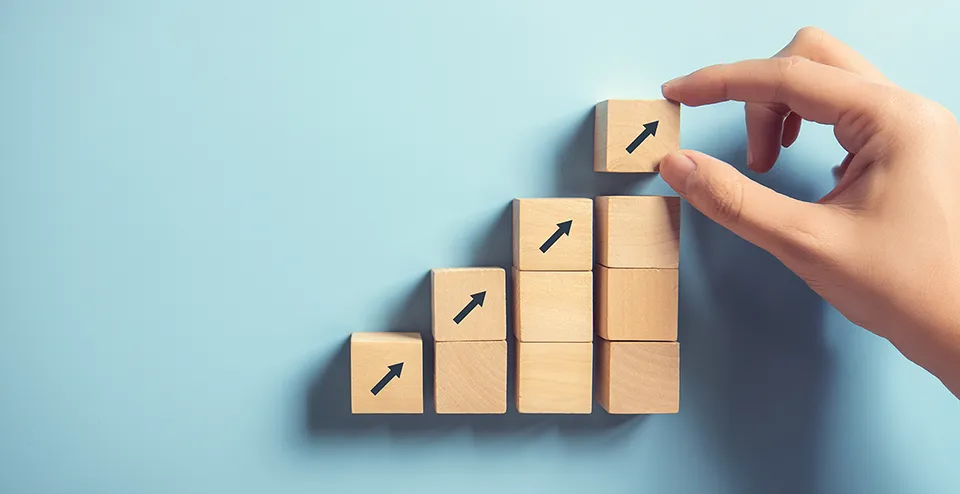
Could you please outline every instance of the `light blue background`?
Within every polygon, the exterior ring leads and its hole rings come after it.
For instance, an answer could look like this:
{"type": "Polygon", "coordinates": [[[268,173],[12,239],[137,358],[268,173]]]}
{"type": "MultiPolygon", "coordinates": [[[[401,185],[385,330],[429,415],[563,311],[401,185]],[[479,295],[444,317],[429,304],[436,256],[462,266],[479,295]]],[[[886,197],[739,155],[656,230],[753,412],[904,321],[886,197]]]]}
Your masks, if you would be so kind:
{"type": "MultiPolygon", "coordinates": [[[[674,416],[614,418],[598,410],[592,416],[354,417],[348,414],[346,337],[353,331],[429,330],[428,269],[510,262],[508,202],[514,197],[583,196],[617,192],[668,193],[661,179],[595,175],[591,170],[592,106],[602,99],[656,97],[661,82],[706,64],[773,54],[804,24],[820,24],[861,51],[897,82],[960,112],[955,52],[960,43],[960,7],[948,1],[841,1],[328,2],[54,2],[6,0],[0,6],[0,493],[634,492],[954,492],[960,484],[960,405],[941,385],[880,340],[846,322],[770,256],[744,243],[684,206],[681,276],[682,412],[674,416]]],[[[814,200],[832,186],[829,168],[844,157],[829,129],[806,125],[800,141],[763,182],[797,197],[814,200]]],[[[743,126],[739,104],[683,111],[683,144],[743,164],[743,126]]]]}

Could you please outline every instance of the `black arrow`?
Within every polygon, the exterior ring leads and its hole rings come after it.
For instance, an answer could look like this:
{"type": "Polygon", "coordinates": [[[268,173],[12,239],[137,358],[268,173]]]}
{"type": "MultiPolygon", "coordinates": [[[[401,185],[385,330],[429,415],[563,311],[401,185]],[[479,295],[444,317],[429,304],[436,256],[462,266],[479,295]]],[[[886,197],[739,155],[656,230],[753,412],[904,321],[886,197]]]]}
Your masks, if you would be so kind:
{"type": "Polygon", "coordinates": [[[388,366],[389,370],[387,374],[371,389],[371,393],[376,396],[394,377],[400,378],[401,373],[404,362],[401,362],[396,364],[388,366]]]}
{"type": "Polygon", "coordinates": [[[560,238],[563,234],[569,236],[572,224],[572,220],[568,220],[557,224],[558,230],[540,246],[541,252],[546,253],[560,238]]]}
{"type": "Polygon", "coordinates": [[[630,154],[649,136],[655,136],[657,129],[659,121],[653,121],[644,125],[644,130],[638,137],[633,140],[631,144],[627,146],[626,151],[630,154]]]}
{"type": "Polygon", "coordinates": [[[485,291],[477,293],[471,295],[471,300],[453,319],[456,324],[459,324],[474,308],[478,306],[482,307],[484,300],[486,292],[485,291]]]}

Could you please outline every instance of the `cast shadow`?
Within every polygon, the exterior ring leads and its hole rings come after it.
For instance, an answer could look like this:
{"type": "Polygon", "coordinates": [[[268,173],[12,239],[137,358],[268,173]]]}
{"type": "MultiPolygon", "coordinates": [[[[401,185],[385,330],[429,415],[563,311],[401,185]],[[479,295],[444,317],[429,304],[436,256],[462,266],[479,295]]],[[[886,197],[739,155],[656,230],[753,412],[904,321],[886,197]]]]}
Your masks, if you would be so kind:
{"type": "MultiPolygon", "coordinates": [[[[543,415],[521,414],[516,411],[515,394],[515,344],[512,337],[512,327],[508,327],[508,399],[506,415],[438,415],[434,410],[433,375],[434,353],[430,329],[430,276],[425,272],[410,289],[407,296],[398,302],[387,321],[387,330],[408,331],[412,328],[420,328],[424,341],[424,413],[420,415],[353,415],[350,408],[349,340],[344,340],[330,358],[319,366],[310,380],[305,397],[305,432],[309,439],[367,436],[387,436],[422,441],[465,430],[471,432],[477,440],[494,439],[506,436],[536,435],[556,432],[559,436],[573,441],[594,440],[613,442],[626,438],[620,426],[637,427],[643,422],[643,416],[609,415],[596,405],[591,415],[543,415]]],[[[512,222],[511,206],[508,202],[484,230],[470,256],[472,266],[501,266],[509,272],[512,261],[512,222]]]]}
{"type": "MultiPolygon", "coordinates": [[[[774,257],[727,231],[684,203],[682,218],[684,239],[680,275],[680,337],[682,352],[682,401],[716,449],[714,456],[732,475],[734,491],[749,493],[804,493],[817,491],[821,448],[819,432],[834,367],[823,342],[823,300],[774,257]]],[[[807,201],[820,198],[811,186],[781,171],[800,168],[801,164],[781,159],[776,173],[751,177],[782,193],[807,201]]],[[[745,152],[743,145],[703,150],[731,163],[742,163],[745,152]]]]}

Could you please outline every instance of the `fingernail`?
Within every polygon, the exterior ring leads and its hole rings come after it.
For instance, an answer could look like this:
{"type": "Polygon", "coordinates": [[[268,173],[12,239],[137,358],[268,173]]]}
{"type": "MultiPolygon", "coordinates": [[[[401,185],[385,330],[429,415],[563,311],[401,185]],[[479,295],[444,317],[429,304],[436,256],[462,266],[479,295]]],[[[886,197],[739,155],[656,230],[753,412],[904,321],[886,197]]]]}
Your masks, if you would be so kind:
{"type": "Polygon", "coordinates": [[[661,93],[665,98],[670,99],[672,98],[671,93],[672,93],[677,82],[684,78],[682,77],[677,77],[661,85],[661,93]]]}
{"type": "Polygon", "coordinates": [[[690,176],[697,168],[696,163],[686,155],[681,153],[671,153],[664,158],[661,163],[660,168],[661,177],[676,191],[681,194],[686,194],[686,189],[687,181],[690,176]]]}
{"type": "Polygon", "coordinates": [[[748,146],[746,154],[747,167],[752,170],[755,171],[754,167],[754,163],[751,149],[748,146]]]}
{"type": "Polygon", "coordinates": [[[685,76],[680,76],[672,79],[662,84],[661,88],[666,88],[666,87],[675,83],[684,77],[685,76]]]}

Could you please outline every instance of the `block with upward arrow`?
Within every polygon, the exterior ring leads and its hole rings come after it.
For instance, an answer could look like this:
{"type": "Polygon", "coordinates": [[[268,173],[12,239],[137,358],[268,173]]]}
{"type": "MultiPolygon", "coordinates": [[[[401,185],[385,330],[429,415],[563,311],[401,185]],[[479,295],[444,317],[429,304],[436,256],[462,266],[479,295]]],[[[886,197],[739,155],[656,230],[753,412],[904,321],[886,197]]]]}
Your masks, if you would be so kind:
{"type": "Polygon", "coordinates": [[[588,271],[592,269],[593,244],[593,205],[591,199],[566,198],[547,198],[545,199],[515,199],[513,203],[513,236],[514,266],[522,270],[553,271],[588,271]]]}
{"type": "Polygon", "coordinates": [[[628,100],[608,100],[597,104],[595,112],[594,154],[594,170],[600,172],[655,172],[659,163],[666,154],[679,149],[680,109],[679,104],[665,100],[632,101],[628,100]]]}
{"type": "Polygon", "coordinates": [[[382,332],[354,333],[350,338],[351,404],[352,413],[423,413],[422,340],[419,333],[382,332]]]}
{"type": "Polygon", "coordinates": [[[433,336],[436,341],[477,341],[504,340],[506,336],[506,277],[504,269],[496,267],[482,268],[435,269],[431,271],[432,297],[431,295],[433,336]]]}

